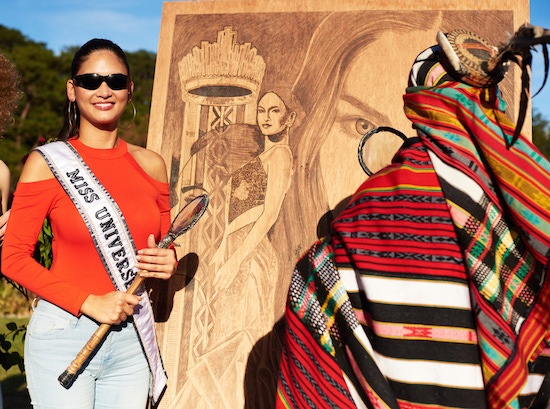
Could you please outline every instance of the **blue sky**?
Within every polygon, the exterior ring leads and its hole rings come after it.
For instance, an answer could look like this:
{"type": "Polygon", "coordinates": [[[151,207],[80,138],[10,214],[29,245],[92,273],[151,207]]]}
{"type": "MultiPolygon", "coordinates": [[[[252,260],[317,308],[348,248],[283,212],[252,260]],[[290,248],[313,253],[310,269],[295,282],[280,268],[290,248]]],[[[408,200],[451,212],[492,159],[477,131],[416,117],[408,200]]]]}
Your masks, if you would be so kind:
{"type": "Polygon", "coordinates": [[[18,29],[26,36],[35,41],[46,43],[47,47],[57,53],[67,46],[81,45],[93,37],[108,38],[120,45],[124,50],[131,51],[142,49],[156,52],[157,50],[163,0],[96,0],[92,1],[82,0],[1,0],[0,24],[10,28],[18,29]]]}
{"type": "MultiPolygon", "coordinates": [[[[156,52],[157,48],[162,10],[162,0],[96,0],[92,1],[80,0],[0,0],[2,3],[0,15],[0,24],[19,30],[26,36],[32,40],[45,43],[49,49],[57,53],[65,47],[79,45],[94,37],[108,38],[119,44],[124,50],[131,51],[142,49],[156,52]]],[[[537,25],[550,28],[550,8],[547,0],[531,0],[531,23],[537,25]]],[[[550,120],[550,81],[539,95],[534,98],[532,106],[550,120]]],[[[533,89],[537,90],[542,83],[544,67],[540,52],[535,55],[533,67],[533,89]]]]}

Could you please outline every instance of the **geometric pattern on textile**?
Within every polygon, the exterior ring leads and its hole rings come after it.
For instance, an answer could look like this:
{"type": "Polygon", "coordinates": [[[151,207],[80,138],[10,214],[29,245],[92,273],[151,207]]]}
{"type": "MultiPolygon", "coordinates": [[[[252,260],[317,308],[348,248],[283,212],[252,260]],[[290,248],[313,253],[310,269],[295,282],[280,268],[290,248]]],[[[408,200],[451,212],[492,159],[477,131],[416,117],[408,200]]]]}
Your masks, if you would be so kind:
{"type": "Polygon", "coordinates": [[[291,281],[285,315],[287,328],[285,342],[280,367],[277,408],[325,407],[330,408],[354,408],[355,404],[343,378],[341,369],[336,359],[340,336],[335,320],[335,315],[343,304],[347,304],[344,315],[358,325],[350,305],[343,300],[346,296],[341,284],[334,276],[334,266],[331,260],[331,249],[325,242],[312,247],[297,265],[291,281]]]}

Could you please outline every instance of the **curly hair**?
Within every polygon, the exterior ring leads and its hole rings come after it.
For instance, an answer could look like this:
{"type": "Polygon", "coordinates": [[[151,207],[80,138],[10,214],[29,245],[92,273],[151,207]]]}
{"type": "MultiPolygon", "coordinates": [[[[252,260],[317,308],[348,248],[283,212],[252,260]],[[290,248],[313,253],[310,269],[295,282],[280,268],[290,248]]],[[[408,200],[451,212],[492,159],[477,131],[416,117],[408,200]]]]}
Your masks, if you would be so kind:
{"type": "Polygon", "coordinates": [[[0,52],[0,135],[5,131],[13,117],[13,113],[17,106],[22,93],[19,88],[20,76],[14,64],[0,52]]]}

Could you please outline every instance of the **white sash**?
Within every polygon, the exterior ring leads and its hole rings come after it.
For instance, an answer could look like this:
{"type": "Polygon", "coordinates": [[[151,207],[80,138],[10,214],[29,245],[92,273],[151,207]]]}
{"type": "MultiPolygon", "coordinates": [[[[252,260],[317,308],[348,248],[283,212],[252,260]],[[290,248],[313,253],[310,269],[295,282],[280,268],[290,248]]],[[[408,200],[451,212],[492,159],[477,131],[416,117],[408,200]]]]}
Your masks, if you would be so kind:
{"type": "MultiPolygon", "coordinates": [[[[67,142],[58,141],[35,148],[41,153],[53,173],[76,206],[90,233],[101,260],[116,289],[120,291],[126,291],[136,275],[138,270],[134,267],[135,257],[137,251],[125,219],[115,201],[89,168],[74,148],[67,142]]],[[[152,375],[153,382],[150,393],[155,404],[167,384],[167,377],[163,365],[155,334],[153,313],[147,293],[143,286],[137,292],[142,298],[133,315],[136,329],[146,355],[152,375]]]]}

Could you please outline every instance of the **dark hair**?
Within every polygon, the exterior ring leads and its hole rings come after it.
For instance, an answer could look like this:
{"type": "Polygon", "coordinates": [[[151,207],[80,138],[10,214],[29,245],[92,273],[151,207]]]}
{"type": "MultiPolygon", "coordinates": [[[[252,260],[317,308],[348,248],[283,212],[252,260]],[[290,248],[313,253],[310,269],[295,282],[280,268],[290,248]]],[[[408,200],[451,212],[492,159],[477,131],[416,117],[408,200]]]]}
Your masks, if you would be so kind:
{"type": "Polygon", "coordinates": [[[294,174],[291,186],[285,197],[280,214],[283,215],[269,233],[271,241],[278,242],[284,257],[301,257],[303,243],[311,243],[328,233],[331,220],[341,209],[331,209],[328,203],[322,175],[320,151],[335,120],[336,107],[345,82],[349,67],[358,55],[387,32],[407,33],[419,30],[427,30],[438,21],[439,11],[418,12],[400,11],[368,11],[369,18],[365,18],[367,12],[353,12],[331,13],[320,23],[312,36],[307,54],[300,73],[293,86],[292,92],[303,107],[307,119],[294,128],[289,143],[294,156],[294,174]],[[295,223],[294,216],[299,215],[301,223],[295,223]]]}
{"type": "MultiPolygon", "coordinates": [[[[128,76],[131,78],[129,65],[125,53],[118,45],[107,39],[99,39],[95,38],[82,45],[78,51],[74,55],[71,65],[71,78],[75,77],[79,71],[82,65],[89,57],[93,52],[105,50],[112,52],[126,67],[128,76]]],[[[80,113],[77,104],[70,101],[67,96],[63,110],[63,115],[64,119],[63,126],[58,135],[58,139],[66,140],[69,138],[78,134],[80,121],[80,113]]]]}

